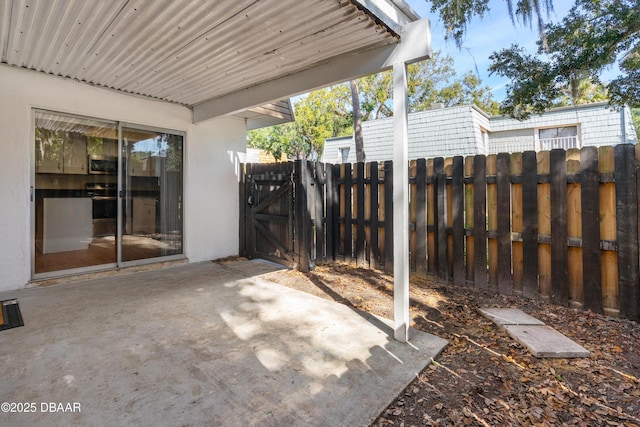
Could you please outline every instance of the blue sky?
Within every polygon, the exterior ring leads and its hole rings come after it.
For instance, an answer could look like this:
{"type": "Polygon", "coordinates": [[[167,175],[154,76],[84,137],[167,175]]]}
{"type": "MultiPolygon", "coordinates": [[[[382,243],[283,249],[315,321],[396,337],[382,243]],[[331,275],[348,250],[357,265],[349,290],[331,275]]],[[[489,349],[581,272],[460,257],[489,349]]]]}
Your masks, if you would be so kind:
{"type": "MultiPolygon", "coordinates": [[[[477,70],[484,85],[490,86],[493,90],[494,98],[499,101],[503,100],[508,79],[495,75],[490,77],[487,70],[490,64],[489,56],[495,51],[509,47],[512,43],[516,43],[526,48],[528,52],[535,53],[536,49],[535,41],[538,37],[537,27],[524,25],[516,19],[515,27],[509,16],[506,0],[491,0],[489,4],[491,11],[482,19],[475,17],[467,27],[467,32],[461,49],[457,48],[453,40],[444,41],[445,29],[437,14],[430,14],[431,3],[427,0],[405,0],[421,17],[427,17],[431,20],[432,40],[432,49],[445,52],[454,57],[456,69],[459,74],[477,70]]],[[[546,21],[560,21],[566,14],[574,2],[567,0],[554,0],[554,10],[546,21]]]]}

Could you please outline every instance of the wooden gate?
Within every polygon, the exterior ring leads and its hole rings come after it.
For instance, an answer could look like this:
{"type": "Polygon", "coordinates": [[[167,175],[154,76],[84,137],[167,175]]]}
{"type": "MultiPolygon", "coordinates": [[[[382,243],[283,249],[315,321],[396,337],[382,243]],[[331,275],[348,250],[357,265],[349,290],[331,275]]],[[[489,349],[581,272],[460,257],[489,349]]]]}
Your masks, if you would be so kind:
{"type": "Polygon", "coordinates": [[[291,267],[297,266],[294,248],[294,196],[293,163],[265,164],[247,164],[242,177],[243,181],[240,186],[240,253],[247,258],[262,258],[291,267]]]}

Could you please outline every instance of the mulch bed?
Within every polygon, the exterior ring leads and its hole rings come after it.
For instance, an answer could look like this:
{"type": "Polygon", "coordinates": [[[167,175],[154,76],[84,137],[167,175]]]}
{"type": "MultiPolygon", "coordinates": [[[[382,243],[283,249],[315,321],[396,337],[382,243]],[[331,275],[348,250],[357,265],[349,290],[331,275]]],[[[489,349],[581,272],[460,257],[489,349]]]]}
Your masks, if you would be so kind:
{"type": "MultiPolygon", "coordinates": [[[[556,306],[545,301],[506,296],[422,279],[411,279],[411,305],[412,327],[448,339],[449,345],[374,421],[373,426],[523,425],[640,426],[640,324],[580,310],[556,306]],[[509,337],[506,332],[479,314],[478,307],[518,308],[539,319],[589,350],[592,357],[584,359],[538,359],[509,337]]],[[[281,284],[391,319],[393,304],[393,277],[381,272],[342,264],[320,265],[308,274],[292,271],[270,274],[270,279],[281,284]]]]}

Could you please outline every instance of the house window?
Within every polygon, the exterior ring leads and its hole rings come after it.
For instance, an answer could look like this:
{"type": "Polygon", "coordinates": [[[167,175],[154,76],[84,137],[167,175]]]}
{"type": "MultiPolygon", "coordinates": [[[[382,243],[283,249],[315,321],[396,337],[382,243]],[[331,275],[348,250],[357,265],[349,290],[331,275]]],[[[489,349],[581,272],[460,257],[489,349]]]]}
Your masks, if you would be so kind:
{"type": "Polygon", "coordinates": [[[342,147],[344,148],[340,148],[341,162],[343,163],[347,163],[348,161],[349,154],[350,148],[348,147],[342,147]]]}
{"type": "Polygon", "coordinates": [[[484,153],[482,154],[486,154],[488,153],[489,141],[489,135],[487,130],[481,127],[482,147],[484,149],[484,153]]]}
{"type": "Polygon", "coordinates": [[[542,151],[554,149],[561,149],[582,148],[578,136],[578,130],[577,126],[564,126],[566,127],[561,127],[538,129],[538,149],[542,151]]]}

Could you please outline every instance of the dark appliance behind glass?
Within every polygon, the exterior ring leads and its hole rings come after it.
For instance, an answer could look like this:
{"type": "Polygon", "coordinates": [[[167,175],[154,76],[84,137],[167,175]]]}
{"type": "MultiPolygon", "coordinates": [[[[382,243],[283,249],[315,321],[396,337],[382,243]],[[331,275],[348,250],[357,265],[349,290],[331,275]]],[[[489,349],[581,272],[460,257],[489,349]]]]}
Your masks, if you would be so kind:
{"type": "Polygon", "coordinates": [[[92,217],[93,221],[93,234],[95,237],[111,235],[115,235],[117,230],[117,183],[87,183],[86,188],[87,193],[92,199],[92,203],[93,213],[92,217]]]}

